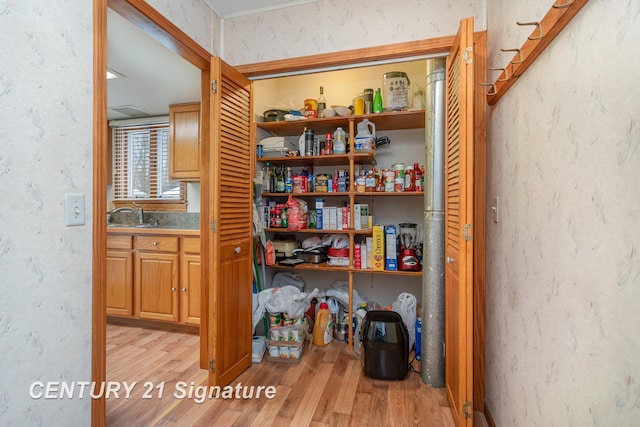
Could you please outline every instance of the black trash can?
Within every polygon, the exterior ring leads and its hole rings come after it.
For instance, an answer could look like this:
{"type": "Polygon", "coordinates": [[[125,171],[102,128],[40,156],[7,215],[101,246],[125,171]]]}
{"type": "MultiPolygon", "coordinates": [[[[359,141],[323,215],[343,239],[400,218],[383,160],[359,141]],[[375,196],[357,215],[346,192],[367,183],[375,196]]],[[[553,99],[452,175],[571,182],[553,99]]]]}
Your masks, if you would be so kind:
{"type": "Polygon", "coordinates": [[[380,379],[397,380],[404,379],[409,369],[409,341],[408,332],[400,315],[393,311],[373,310],[367,312],[361,328],[362,343],[361,354],[361,360],[365,374],[371,378],[380,379]]]}

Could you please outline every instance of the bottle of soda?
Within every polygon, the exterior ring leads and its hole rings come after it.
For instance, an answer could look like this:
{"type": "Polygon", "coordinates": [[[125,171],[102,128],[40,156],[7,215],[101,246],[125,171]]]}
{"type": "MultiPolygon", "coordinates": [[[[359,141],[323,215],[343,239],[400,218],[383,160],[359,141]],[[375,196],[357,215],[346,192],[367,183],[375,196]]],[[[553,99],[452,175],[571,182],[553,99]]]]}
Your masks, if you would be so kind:
{"type": "Polygon", "coordinates": [[[377,88],[374,96],[373,105],[373,112],[376,113],[382,113],[383,111],[383,104],[382,100],[381,89],[377,88]]]}

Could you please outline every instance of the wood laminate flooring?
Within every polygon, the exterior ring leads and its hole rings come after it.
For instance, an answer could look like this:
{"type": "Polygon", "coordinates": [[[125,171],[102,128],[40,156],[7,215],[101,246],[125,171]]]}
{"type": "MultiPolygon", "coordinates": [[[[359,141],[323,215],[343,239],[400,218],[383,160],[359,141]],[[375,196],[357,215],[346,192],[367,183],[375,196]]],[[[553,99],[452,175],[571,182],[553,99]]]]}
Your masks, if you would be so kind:
{"type": "Polygon", "coordinates": [[[334,342],[323,348],[314,348],[304,353],[299,364],[287,364],[268,362],[265,357],[261,363],[253,365],[233,382],[231,386],[275,386],[275,398],[242,399],[204,398],[202,403],[197,403],[197,394],[188,397],[189,387],[205,389],[207,385],[207,372],[199,369],[199,336],[188,333],[119,325],[107,324],[107,380],[122,386],[117,399],[113,394],[107,398],[107,426],[116,426],[297,426],[417,426],[454,427],[452,415],[443,389],[434,389],[421,382],[419,374],[411,371],[403,382],[375,380],[363,375],[360,361],[344,342],[334,342]],[[135,381],[131,394],[125,399],[124,383],[130,386],[135,381]]]}

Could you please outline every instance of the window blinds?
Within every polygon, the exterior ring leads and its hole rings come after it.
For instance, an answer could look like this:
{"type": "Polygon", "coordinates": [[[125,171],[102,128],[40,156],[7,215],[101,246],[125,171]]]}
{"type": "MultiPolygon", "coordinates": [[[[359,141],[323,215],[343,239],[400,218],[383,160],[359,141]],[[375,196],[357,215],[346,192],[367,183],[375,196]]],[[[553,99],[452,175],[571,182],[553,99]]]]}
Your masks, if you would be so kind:
{"type": "Polygon", "coordinates": [[[179,181],[172,181],[169,177],[169,122],[119,126],[114,124],[113,133],[113,172],[114,200],[131,199],[182,199],[183,187],[179,181]]]}

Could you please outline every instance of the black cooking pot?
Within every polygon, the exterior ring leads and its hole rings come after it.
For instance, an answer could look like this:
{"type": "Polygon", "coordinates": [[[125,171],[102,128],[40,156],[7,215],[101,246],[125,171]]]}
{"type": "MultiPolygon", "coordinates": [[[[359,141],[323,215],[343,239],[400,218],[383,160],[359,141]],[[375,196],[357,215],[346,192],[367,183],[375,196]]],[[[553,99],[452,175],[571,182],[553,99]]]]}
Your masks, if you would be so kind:
{"type": "Polygon", "coordinates": [[[280,121],[284,121],[284,115],[289,113],[290,112],[286,110],[270,109],[272,110],[267,110],[263,113],[265,122],[280,121]]]}

